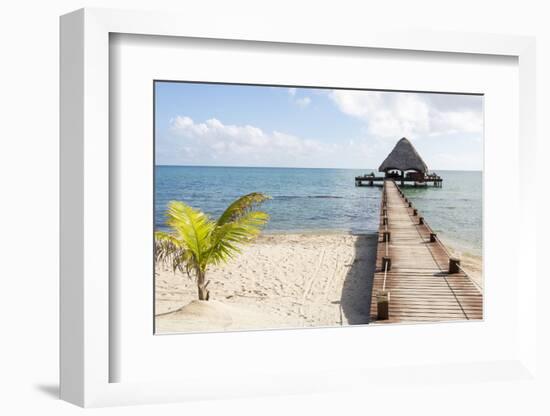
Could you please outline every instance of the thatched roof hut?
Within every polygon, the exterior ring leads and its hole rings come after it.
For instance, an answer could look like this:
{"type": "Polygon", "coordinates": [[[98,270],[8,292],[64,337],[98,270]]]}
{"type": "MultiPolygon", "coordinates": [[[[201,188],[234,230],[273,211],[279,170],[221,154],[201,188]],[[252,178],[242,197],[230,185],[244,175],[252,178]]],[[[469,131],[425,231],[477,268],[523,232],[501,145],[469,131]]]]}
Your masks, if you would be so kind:
{"type": "Polygon", "coordinates": [[[426,174],[429,169],[409,140],[405,138],[401,138],[394,148],[382,163],[379,168],[379,171],[387,173],[392,170],[398,170],[402,172],[409,171],[414,171],[426,174]]]}

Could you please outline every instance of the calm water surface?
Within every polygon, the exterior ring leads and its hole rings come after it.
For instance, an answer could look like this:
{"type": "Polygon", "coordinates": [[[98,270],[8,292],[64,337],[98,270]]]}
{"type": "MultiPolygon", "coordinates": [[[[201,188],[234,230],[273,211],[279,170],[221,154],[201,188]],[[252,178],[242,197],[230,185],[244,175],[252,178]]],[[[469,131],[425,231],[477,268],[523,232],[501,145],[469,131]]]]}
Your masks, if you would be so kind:
{"type": "MultiPolygon", "coordinates": [[[[164,213],[169,200],[180,200],[215,217],[221,214],[228,205],[238,197],[251,192],[263,192],[273,198],[262,206],[271,216],[265,232],[292,232],[345,231],[355,233],[372,233],[377,232],[381,187],[354,187],[354,176],[370,172],[374,169],[323,169],[212,167],[157,166],[155,172],[155,228],[164,229],[164,213]]],[[[480,172],[437,171],[444,178],[443,188],[406,188],[405,192],[414,202],[434,230],[458,248],[477,254],[481,254],[482,232],[482,176],[480,172]]]]}

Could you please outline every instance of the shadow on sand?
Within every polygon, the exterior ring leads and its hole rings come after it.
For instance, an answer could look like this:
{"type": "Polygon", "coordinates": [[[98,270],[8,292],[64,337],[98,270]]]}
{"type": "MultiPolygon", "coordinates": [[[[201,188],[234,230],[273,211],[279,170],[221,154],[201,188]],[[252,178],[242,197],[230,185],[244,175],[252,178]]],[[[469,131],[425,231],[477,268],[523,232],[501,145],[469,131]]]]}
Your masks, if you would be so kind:
{"type": "Polygon", "coordinates": [[[371,296],[376,264],[376,255],[378,234],[369,234],[367,235],[358,235],[355,245],[355,259],[351,265],[344,281],[340,303],[342,312],[349,325],[369,324],[370,316],[371,296]]]}

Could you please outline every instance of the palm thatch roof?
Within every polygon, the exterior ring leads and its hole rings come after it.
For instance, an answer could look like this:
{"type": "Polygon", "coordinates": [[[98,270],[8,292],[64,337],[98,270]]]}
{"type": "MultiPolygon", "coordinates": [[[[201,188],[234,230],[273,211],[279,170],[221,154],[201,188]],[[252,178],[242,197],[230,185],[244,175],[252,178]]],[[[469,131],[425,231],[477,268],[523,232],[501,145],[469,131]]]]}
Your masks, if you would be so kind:
{"type": "Polygon", "coordinates": [[[412,170],[424,173],[428,172],[428,168],[414,147],[408,139],[401,138],[390,153],[379,167],[379,171],[383,172],[394,169],[402,171],[412,170]]]}

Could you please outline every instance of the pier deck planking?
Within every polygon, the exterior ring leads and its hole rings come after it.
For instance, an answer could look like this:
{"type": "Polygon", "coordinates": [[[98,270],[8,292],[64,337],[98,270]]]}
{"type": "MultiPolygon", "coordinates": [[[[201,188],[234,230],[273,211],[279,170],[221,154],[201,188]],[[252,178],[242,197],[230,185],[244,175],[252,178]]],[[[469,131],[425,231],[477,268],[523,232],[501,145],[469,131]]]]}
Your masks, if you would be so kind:
{"type": "Polygon", "coordinates": [[[483,297],[481,289],[461,270],[457,273],[449,273],[450,255],[440,239],[430,242],[431,229],[424,218],[424,224],[419,223],[420,212],[414,215],[414,206],[409,207],[409,204],[401,194],[397,184],[392,180],[385,180],[384,185],[386,204],[382,203],[380,216],[379,237],[377,252],[376,269],[373,285],[371,308],[371,323],[379,324],[401,322],[425,322],[459,320],[478,320],[483,318],[483,297]],[[378,319],[377,292],[383,289],[389,292],[389,319],[378,319]],[[383,268],[383,257],[389,257],[391,261],[390,269],[385,272],[383,268]],[[384,231],[390,232],[390,243],[384,241],[384,231]],[[386,209],[387,224],[383,223],[382,211],[386,209]]]}

